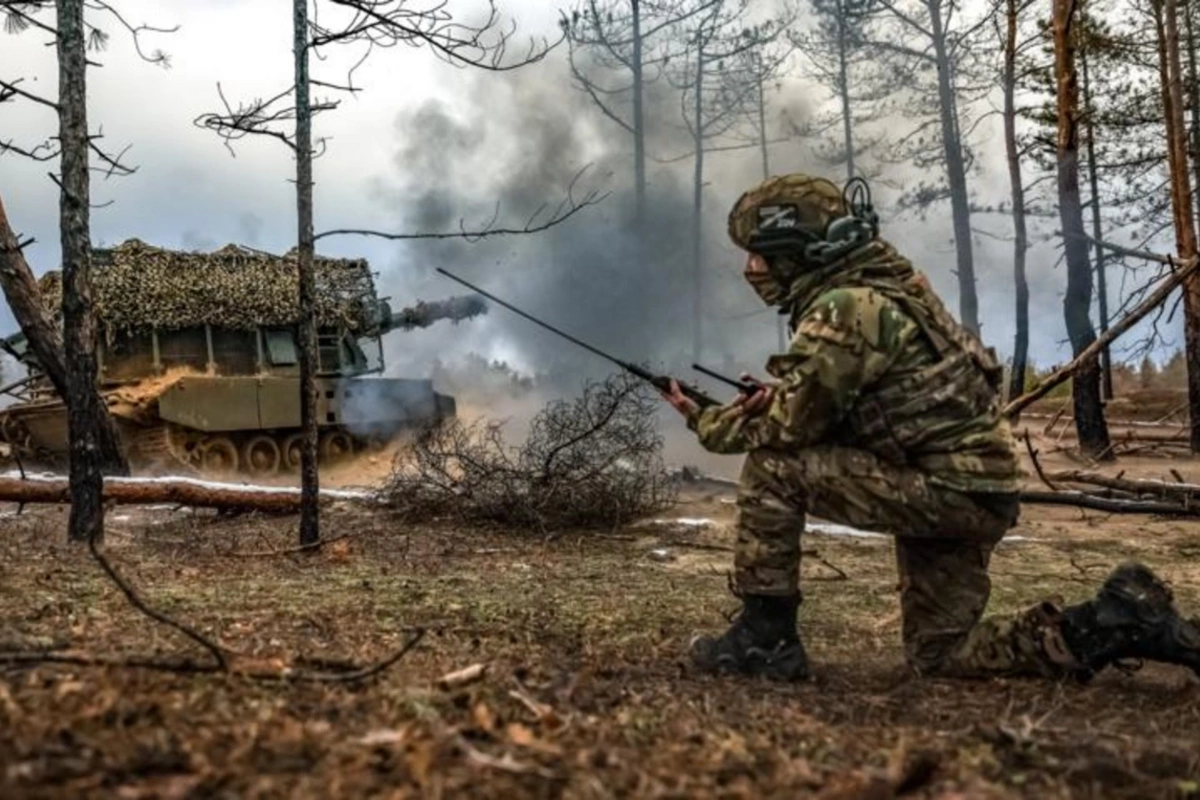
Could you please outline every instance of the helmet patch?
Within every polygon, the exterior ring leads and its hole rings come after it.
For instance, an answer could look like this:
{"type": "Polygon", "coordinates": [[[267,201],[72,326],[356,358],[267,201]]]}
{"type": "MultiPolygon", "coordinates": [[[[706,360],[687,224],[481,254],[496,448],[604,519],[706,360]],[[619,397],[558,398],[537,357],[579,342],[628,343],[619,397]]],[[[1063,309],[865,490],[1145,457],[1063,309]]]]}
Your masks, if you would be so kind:
{"type": "Polygon", "coordinates": [[[757,210],[758,223],[757,227],[761,231],[792,229],[799,227],[800,222],[799,207],[794,204],[760,205],[757,210]]]}

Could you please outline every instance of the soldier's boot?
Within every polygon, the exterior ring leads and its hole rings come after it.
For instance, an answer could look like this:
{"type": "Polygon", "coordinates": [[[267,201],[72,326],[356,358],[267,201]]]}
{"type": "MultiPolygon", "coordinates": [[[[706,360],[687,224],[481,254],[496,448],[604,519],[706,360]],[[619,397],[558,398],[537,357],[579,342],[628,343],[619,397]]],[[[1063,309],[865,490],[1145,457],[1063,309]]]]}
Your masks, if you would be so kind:
{"type": "Polygon", "coordinates": [[[1063,609],[1060,627],[1066,647],[1076,659],[1093,673],[1112,663],[1127,659],[1141,659],[1188,666],[1200,677],[1200,627],[1193,621],[1182,618],[1175,609],[1171,591],[1151,570],[1140,564],[1131,562],[1122,565],[1112,572],[1094,599],[1063,609]]]}
{"type": "Polygon", "coordinates": [[[799,681],[809,677],[807,657],[797,630],[796,621],[801,598],[799,593],[788,596],[742,595],[743,608],[726,632],[719,637],[700,636],[693,639],[690,648],[692,661],[698,671],[711,674],[734,674],[765,677],[780,681],[799,681]]]}

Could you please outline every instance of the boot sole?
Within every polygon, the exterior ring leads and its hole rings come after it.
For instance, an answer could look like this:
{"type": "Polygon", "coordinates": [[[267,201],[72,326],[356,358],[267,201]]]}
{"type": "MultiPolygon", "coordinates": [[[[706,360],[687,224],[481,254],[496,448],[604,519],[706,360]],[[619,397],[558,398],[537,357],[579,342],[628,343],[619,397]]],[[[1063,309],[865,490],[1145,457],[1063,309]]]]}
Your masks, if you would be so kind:
{"type": "Polygon", "coordinates": [[[777,651],[768,651],[756,648],[749,648],[742,660],[729,655],[721,655],[707,658],[693,647],[693,664],[699,672],[716,675],[734,675],[750,677],[762,677],[779,682],[796,682],[807,680],[810,676],[806,655],[801,644],[796,644],[777,651]]]}
{"type": "MultiPolygon", "coordinates": [[[[1102,591],[1127,609],[1138,620],[1160,628],[1160,633],[1151,641],[1143,643],[1149,649],[1160,649],[1155,655],[1140,654],[1148,660],[1157,660],[1191,668],[1200,678],[1200,626],[1194,621],[1181,617],[1175,608],[1171,591],[1151,570],[1141,564],[1125,564],[1105,584],[1102,591]],[[1172,658],[1164,659],[1161,655],[1162,648],[1172,653],[1172,658]]],[[[1108,616],[1102,609],[1096,620],[1103,624],[1108,616]]],[[[1107,619],[1111,623],[1120,624],[1121,619],[1107,619]]],[[[1122,616],[1118,612],[1114,617],[1122,616]]]]}

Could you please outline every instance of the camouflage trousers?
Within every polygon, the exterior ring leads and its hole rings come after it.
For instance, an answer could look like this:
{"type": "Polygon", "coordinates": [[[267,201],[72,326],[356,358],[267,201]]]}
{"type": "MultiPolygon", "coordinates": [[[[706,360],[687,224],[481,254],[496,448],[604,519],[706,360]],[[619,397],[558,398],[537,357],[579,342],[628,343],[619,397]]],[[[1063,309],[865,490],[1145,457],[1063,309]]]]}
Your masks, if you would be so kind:
{"type": "Polygon", "coordinates": [[[900,583],[903,640],[908,663],[921,674],[969,676],[1038,674],[1061,677],[1076,667],[1059,634],[1056,606],[1046,603],[1017,614],[981,619],[992,589],[987,567],[993,547],[1017,519],[1017,499],[1010,495],[969,495],[932,483],[921,470],[886,463],[868,451],[834,446],[818,446],[791,453],[754,450],[746,458],[737,499],[737,542],[735,552],[735,579],[740,592],[779,596],[799,591],[800,539],[807,511],[830,521],[894,536],[900,583]]]}

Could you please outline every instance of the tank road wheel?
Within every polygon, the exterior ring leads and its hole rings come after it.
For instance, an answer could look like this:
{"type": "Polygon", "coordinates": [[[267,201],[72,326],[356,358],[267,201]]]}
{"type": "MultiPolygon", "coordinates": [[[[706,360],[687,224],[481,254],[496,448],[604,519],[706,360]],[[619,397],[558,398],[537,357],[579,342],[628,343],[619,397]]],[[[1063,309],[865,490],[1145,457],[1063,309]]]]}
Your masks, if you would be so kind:
{"type": "Polygon", "coordinates": [[[327,431],[321,435],[318,448],[320,464],[327,466],[337,465],[346,461],[353,455],[354,449],[353,439],[348,433],[341,431],[327,431]]]}
{"type": "Polygon", "coordinates": [[[273,475],[279,470],[282,460],[281,449],[271,436],[263,435],[257,435],[248,439],[242,446],[241,461],[243,468],[251,475],[255,477],[264,477],[273,475]]]}
{"type": "Polygon", "coordinates": [[[294,433],[285,437],[280,447],[282,467],[285,472],[299,473],[301,464],[301,457],[302,435],[298,433],[294,433]]]}
{"type": "Polygon", "coordinates": [[[200,462],[203,471],[214,476],[229,477],[236,473],[239,465],[238,451],[232,440],[224,436],[218,436],[208,440],[201,445],[200,462]]]}

